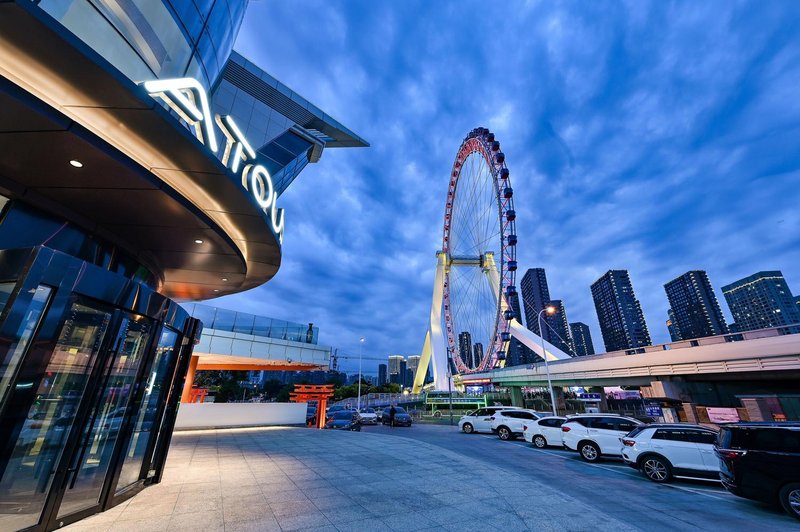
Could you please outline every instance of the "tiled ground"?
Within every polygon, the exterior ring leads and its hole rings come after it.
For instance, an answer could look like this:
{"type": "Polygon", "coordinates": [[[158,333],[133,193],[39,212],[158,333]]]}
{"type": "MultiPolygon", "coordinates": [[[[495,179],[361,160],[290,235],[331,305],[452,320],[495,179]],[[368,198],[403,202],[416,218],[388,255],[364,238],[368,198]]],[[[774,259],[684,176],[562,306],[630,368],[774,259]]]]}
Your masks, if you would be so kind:
{"type": "Polygon", "coordinates": [[[604,530],[625,531],[633,528],[556,490],[491,465],[491,460],[479,462],[425,443],[391,435],[291,428],[265,428],[182,432],[174,436],[163,483],[146,489],[125,504],[71,526],[69,531],[146,531],[169,530],[281,531],[298,530],[343,531],[420,530],[604,530]]]}

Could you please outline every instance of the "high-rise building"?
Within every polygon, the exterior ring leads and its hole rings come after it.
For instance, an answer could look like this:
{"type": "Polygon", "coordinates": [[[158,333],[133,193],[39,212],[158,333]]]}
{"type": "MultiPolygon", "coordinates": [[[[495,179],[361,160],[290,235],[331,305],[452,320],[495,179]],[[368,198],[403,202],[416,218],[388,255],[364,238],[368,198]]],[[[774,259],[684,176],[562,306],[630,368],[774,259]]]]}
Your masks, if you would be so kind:
{"type": "Polygon", "coordinates": [[[402,386],[404,387],[408,385],[408,369],[406,360],[403,357],[400,362],[400,370],[398,382],[402,386]]]}
{"type": "Polygon", "coordinates": [[[668,311],[668,318],[666,321],[666,325],[672,342],[676,342],[681,340],[681,334],[677,326],[673,310],[670,308],[668,311]]]}
{"type": "MultiPolygon", "coordinates": [[[[525,365],[534,362],[538,358],[535,353],[520,342],[520,341],[513,337],[509,340],[508,351],[506,354],[506,366],[514,366],[525,365]]],[[[517,320],[522,324],[522,313],[518,295],[515,293],[509,297],[509,306],[517,320]]]]}
{"type": "MultiPolygon", "coordinates": [[[[543,268],[530,268],[525,273],[520,283],[520,287],[522,295],[525,318],[525,324],[528,329],[534,333],[539,334],[538,313],[543,309],[550,300],[550,296],[545,271],[543,268]]],[[[550,341],[550,339],[545,331],[545,340],[550,341]]]]}
{"type": "Polygon", "coordinates": [[[473,360],[471,334],[467,331],[459,332],[458,338],[459,346],[458,344],[459,355],[462,361],[469,367],[474,367],[473,360]]]}
{"type": "MultiPolygon", "coordinates": [[[[780,271],[764,271],[753,274],[721,288],[734,319],[738,332],[796,324],[800,323],[800,310],[797,303],[780,271]]],[[[800,328],[793,328],[792,332],[797,332],[800,328]]]]}
{"type": "Polygon", "coordinates": [[[385,385],[388,381],[387,371],[388,367],[387,364],[378,364],[378,385],[380,386],[385,385]]]}
{"type": "Polygon", "coordinates": [[[591,290],[605,346],[607,352],[637,348],[651,345],[651,340],[640,303],[635,296],[629,274],[627,270],[610,270],[591,285],[591,290]]]}
{"type": "Polygon", "coordinates": [[[388,377],[390,383],[401,384],[404,378],[404,372],[406,363],[404,357],[400,355],[393,355],[388,357],[388,377]]]}
{"type": "Polygon", "coordinates": [[[484,349],[482,343],[479,342],[474,344],[473,349],[473,353],[474,367],[478,367],[483,359],[484,355],[484,349]]]}
{"type": "Polygon", "coordinates": [[[545,305],[554,307],[557,311],[552,314],[543,314],[543,320],[549,337],[548,341],[563,352],[574,356],[572,345],[572,339],[563,301],[559,300],[551,300],[545,305]]]}
{"type": "Polygon", "coordinates": [[[420,361],[421,360],[421,356],[417,355],[411,355],[407,357],[407,365],[408,369],[409,369],[416,372],[417,369],[420,361]]]}
{"type": "Polygon", "coordinates": [[[728,333],[727,325],[706,272],[701,270],[693,270],[687,272],[664,285],[672,314],[671,321],[681,339],[685,340],[728,333]]]}
{"type": "Polygon", "coordinates": [[[579,322],[573,322],[570,325],[575,356],[581,356],[594,355],[595,353],[589,327],[585,323],[579,322]]]}

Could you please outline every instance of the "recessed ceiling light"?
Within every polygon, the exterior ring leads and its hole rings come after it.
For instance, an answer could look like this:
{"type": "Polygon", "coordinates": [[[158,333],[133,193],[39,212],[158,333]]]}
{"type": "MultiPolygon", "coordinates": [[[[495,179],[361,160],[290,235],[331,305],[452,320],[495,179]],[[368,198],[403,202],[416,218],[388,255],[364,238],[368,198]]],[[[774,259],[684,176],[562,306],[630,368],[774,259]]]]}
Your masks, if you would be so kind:
{"type": "Polygon", "coordinates": [[[84,164],[79,161],[77,160],[72,159],[74,160],[70,160],[69,163],[70,165],[76,168],[82,168],[84,164]]]}
{"type": "Polygon", "coordinates": [[[219,292],[219,289],[215,289],[212,291],[216,292],[219,292]]]}
{"type": "Polygon", "coordinates": [[[228,278],[222,278],[223,283],[224,282],[227,282],[228,280],[228,278]]]}
{"type": "Polygon", "coordinates": [[[194,240],[195,244],[202,244],[205,242],[201,239],[196,239],[194,240]]]}

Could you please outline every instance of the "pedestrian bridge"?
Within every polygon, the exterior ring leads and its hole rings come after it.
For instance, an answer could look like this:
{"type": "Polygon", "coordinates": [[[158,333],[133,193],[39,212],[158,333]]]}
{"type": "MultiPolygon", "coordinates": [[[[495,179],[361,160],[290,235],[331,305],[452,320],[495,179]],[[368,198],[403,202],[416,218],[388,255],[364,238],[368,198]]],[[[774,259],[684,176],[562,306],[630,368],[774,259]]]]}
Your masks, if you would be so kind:
{"type": "MultiPolygon", "coordinates": [[[[780,327],[755,331],[723,335],[657,345],[631,350],[614,352],[549,362],[551,381],[558,386],[589,386],[648,385],[655,381],[684,376],[727,374],[729,379],[746,379],[757,373],[764,377],[774,376],[783,379],[795,376],[800,377],[800,334],[788,334],[797,327],[780,327]]],[[[544,362],[536,364],[499,369],[457,377],[455,385],[482,384],[492,383],[503,386],[542,386],[547,384],[547,374],[544,362]]]]}

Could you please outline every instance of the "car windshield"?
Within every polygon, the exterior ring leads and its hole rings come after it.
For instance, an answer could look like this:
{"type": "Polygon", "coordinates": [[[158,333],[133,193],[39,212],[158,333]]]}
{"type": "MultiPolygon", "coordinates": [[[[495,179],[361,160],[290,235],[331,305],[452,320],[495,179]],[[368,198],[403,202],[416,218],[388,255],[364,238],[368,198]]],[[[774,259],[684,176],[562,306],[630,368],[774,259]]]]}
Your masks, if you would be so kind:
{"type": "Polygon", "coordinates": [[[353,412],[349,411],[338,411],[333,414],[333,418],[336,419],[340,420],[347,419],[352,419],[353,415],[353,412]]]}
{"type": "Polygon", "coordinates": [[[375,413],[374,409],[371,408],[361,409],[361,413],[375,413]]]}
{"type": "MultiPolygon", "coordinates": [[[[406,411],[401,407],[395,407],[395,410],[396,414],[406,413],[406,411]]],[[[389,414],[391,409],[391,407],[384,409],[384,413],[389,414]]]]}

